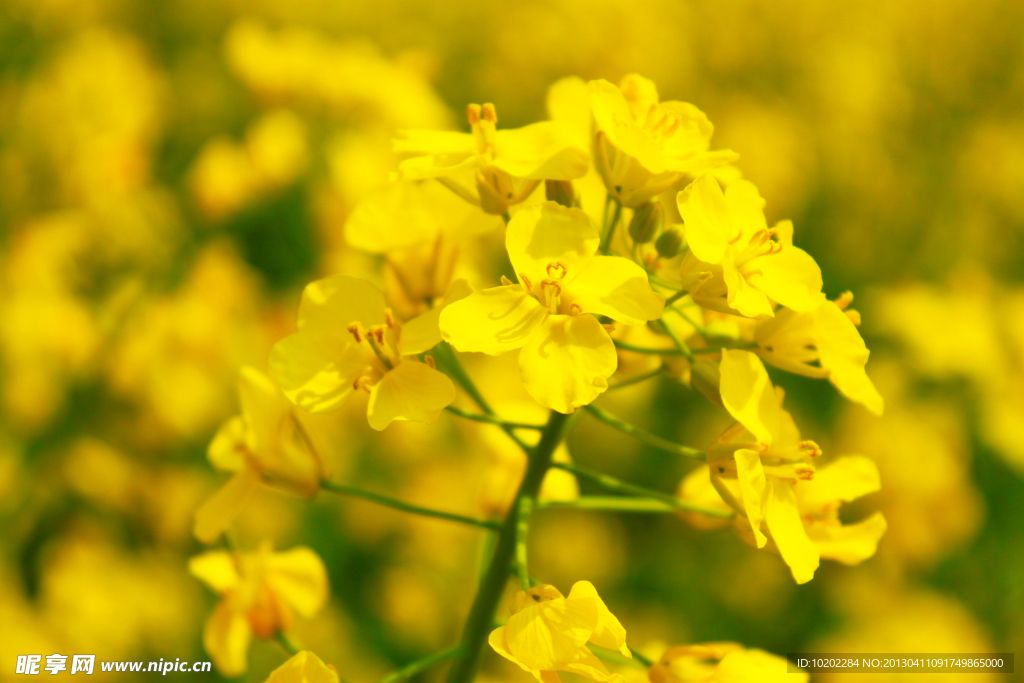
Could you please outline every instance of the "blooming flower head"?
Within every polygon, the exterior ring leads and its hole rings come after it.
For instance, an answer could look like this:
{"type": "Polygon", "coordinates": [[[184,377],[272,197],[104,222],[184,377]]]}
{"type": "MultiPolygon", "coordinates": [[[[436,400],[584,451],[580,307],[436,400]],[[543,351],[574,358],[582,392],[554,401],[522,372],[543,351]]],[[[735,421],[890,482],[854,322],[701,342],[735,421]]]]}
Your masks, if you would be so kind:
{"type": "Polygon", "coordinates": [[[265,683],[339,683],[339,676],[332,665],[327,665],[313,653],[308,651],[301,651],[292,657],[272,672],[265,683]]]}
{"type": "Polygon", "coordinates": [[[228,677],[238,675],[246,671],[248,647],[252,637],[269,639],[289,629],[296,613],[305,618],[313,617],[326,602],[328,591],[326,570],[321,559],[311,549],[300,547],[276,554],[267,541],[255,552],[210,551],[194,557],[189,561],[189,571],[221,596],[221,600],[207,620],[204,629],[204,646],[220,672],[228,677]]]}
{"type": "Polygon", "coordinates": [[[801,672],[788,673],[788,660],[758,649],[747,649],[738,643],[720,642],[673,647],[666,650],[659,661],[649,669],[648,676],[652,683],[806,683],[809,679],[808,674],[801,672]]]}
{"type": "Polygon", "coordinates": [[[558,670],[574,673],[594,681],[622,683],[622,675],[609,672],[602,662],[586,647],[587,643],[620,651],[626,657],[632,656],[625,643],[626,633],[618,619],[611,613],[589,581],[579,581],[574,584],[567,598],[551,585],[538,585],[526,592],[520,591],[512,603],[512,615],[507,624],[490,632],[489,643],[496,652],[532,674],[543,683],[559,682],[558,670]]]}
{"type": "Polygon", "coordinates": [[[710,174],[703,174],[678,194],[677,205],[684,222],[689,252],[683,263],[684,282],[688,282],[694,300],[702,306],[749,317],[774,316],[773,302],[801,312],[811,311],[823,303],[821,271],[812,257],[792,244],[792,223],[785,220],[768,230],[763,211],[764,201],[753,184],[743,179],[730,183],[724,194],[717,180],[710,174]]]}
{"type": "Polygon", "coordinates": [[[827,378],[848,398],[861,404],[877,415],[881,415],[884,405],[883,400],[864,370],[870,353],[856,328],[861,318],[856,311],[847,309],[853,297],[849,291],[834,302],[825,300],[815,309],[805,312],[788,309],[781,310],[772,318],[762,320],[755,329],[754,337],[758,347],[757,352],[764,360],[786,371],[812,377],[827,378]]]}
{"type": "Polygon", "coordinates": [[[636,208],[658,195],[686,174],[692,174],[735,160],[738,156],[730,150],[708,151],[713,127],[703,112],[691,104],[677,101],[660,102],[656,87],[651,81],[635,74],[625,76],[619,87],[605,80],[591,81],[589,85],[593,115],[596,127],[594,145],[596,166],[604,181],[608,192],[626,207],[636,208]]]}
{"type": "Polygon", "coordinates": [[[727,502],[734,502],[749,524],[758,548],[764,547],[769,539],[761,528],[764,524],[799,584],[811,580],[819,562],[819,551],[809,538],[802,522],[793,485],[796,481],[813,479],[815,469],[810,459],[821,454],[815,442],[802,441],[791,416],[781,407],[782,392],[774,389],[763,365],[755,354],[739,350],[725,350],[720,365],[722,402],[736,421],[708,451],[707,456],[712,481],[727,502]],[[721,484],[721,477],[736,478],[742,500],[736,502],[730,490],[721,484]]]}
{"type": "MultiPolygon", "coordinates": [[[[394,420],[432,421],[456,396],[450,379],[426,363],[420,362],[415,356],[428,350],[441,340],[436,321],[440,310],[434,309],[402,325],[386,307],[383,295],[374,285],[361,279],[340,275],[313,282],[305,288],[299,308],[298,331],[275,345],[270,358],[271,370],[288,399],[305,411],[319,413],[333,411],[357,388],[370,393],[367,415],[370,427],[382,431],[394,420]]],[[[452,296],[459,296],[454,286],[452,296]]]]}
{"type": "Polygon", "coordinates": [[[626,324],[641,324],[660,317],[665,299],[651,290],[644,269],[623,258],[595,254],[600,242],[597,229],[581,210],[550,202],[520,210],[508,225],[505,244],[519,283],[505,280],[502,286],[481,290],[447,306],[440,314],[441,335],[459,350],[496,355],[519,348],[520,375],[527,390],[540,404],[563,413],[571,413],[576,407],[590,403],[608,387],[607,379],[615,372],[617,361],[614,345],[606,330],[593,314],[604,315],[626,324]]]}
{"type": "Polygon", "coordinates": [[[218,469],[235,472],[232,478],[196,512],[195,535],[201,541],[211,543],[228,528],[245,503],[262,483],[302,496],[313,496],[327,473],[325,465],[299,414],[270,377],[253,367],[247,365],[241,369],[238,385],[242,413],[230,419],[219,429],[208,449],[208,459],[218,469]]]}
{"type": "Polygon", "coordinates": [[[395,152],[408,158],[400,163],[397,177],[401,179],[417,179],[434,178],[474,205],[480,206],[484,212],[501,215],[528,197],[542,180],[572,180],[584,176],[589,165],[588,153],[573,144],[571,132],[558,123],[550,121],[536,123],[517,129],[497,130],[497,113],[493,104],[470,104],[467,109],[467,116],[471,129],[470,133],[447,131],[400,131],[394,145],[395,152]]]}

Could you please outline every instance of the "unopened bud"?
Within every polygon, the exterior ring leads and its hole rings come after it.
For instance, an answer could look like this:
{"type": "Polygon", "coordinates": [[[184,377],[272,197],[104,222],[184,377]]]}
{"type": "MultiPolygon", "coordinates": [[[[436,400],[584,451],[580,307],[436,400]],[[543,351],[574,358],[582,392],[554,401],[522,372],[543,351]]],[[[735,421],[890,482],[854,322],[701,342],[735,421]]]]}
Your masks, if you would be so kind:
{"type": "Polygon", "coordinates": [[[545,180],[545,189],[546,199],[550,201],[554,201],[563,206],[570,208],[575,207],[575,196],[573,187],[571,181],[545,180]]]}
{"type": "Polygon", "coordinates": [[[682,237],[678,231],[674,229],[669,229],[662,233],[655,242],[655,247],[659,256],[668,259],[673,258],[678,255],[682,246],[682,237]]]}
{"type": "Polygon", "coordinates": [[[661,221],[662,212],[660,206],[652,202],[647,202],[634,211],[628,230],[633,241],[639,244],[646,244],[653,240],[661,221]]]}

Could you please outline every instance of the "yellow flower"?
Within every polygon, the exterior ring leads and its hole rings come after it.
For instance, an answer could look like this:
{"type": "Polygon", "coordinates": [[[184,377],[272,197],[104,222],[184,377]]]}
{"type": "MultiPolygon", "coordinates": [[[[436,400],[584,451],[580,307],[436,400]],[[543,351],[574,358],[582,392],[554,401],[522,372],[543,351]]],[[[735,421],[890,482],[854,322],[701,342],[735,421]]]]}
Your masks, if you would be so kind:
{"type": "Polygon", "coordinates": [[[848,398],[863,405],[874,414],[881,415],[884,407],[883,400],[864,370],[870,353],[857,329],[861,317],[855,310],[845,310],[854,297],[848,292],[834,302],[827,300],[810,312],[801,312],[791,309],[781,310],[772,318],[762,320],[755,329],[754,338],[759,347],[757,353],[766,361],[784,370],[811,377],[827,378],[848,398]]]}
{"type": "Polygon", "coordinates": [[[639,266],[623,258],[595,254],[599,245],[598,231],[582,211],[548,202],[519,211],[509,224],[506,235],[506,247],[519,282],[478,291],[444,309],[440,317],[441,334],[459,350],[496,355],[519,348],[520,375],[528,392],[542,405],[563,413],[570,413],[578,406],[589,404],[607,388],[607,380],[618,366],[613,341],[593,314],[604,315],[626,324],[641,324],[660,317],[665,299],[650,289],[646,273],[639,266]]]}
{"type": "Polygon", "coordinates": [[[750,317],[773,316],[773,302],[802,312],[816,309],[823,301],[821,271],[811,256],[792,244],[792,222],[783,220],[768,230],[763,211],[764,201],[753,184],[744,180],[732,182],[724,193],[712,174],[703,174],[677,195],[677,205],[684,222],[689,251],[683,263],[683,275],[696,302],[709,308],[750,317]]]}
{"type": "Polygon", "coordinates": [[[208,459],[217,469],[236,472],[226,485],[203,504],[196,513],[194,532],[197,538],[206,543],[211,543],[226,530],[261,483],[302,496],[311,496],[319,489],[319,482],[327,476],[326,467],[301,418],[271,378],[250,365],[241,369],[238,385],[241,413],[223,424],[208,447],[208,459]]]}
{"type": "Polygon", "coordinates": [[[471,105],[466,110],[472,133],[449,131],[400,131],[394,145],[395,152],[408,158],[400,163],[397,177],[401,179],[435,178],[457,194],[488,213],[501,215],[528,197],[542,180],[571,180],[582,177],[588,169],[589,159],[586,151],[573,145],[571,131],[553,121],[538,122],[519,129],[496,130],[497,115],[493,104],[471,105]]]}
{"type": "Polygon", "coordinates": [[[313,617],[322,607],[328,598],[327,573],[322,561],[311,549],[300,547],[276,554],[267,541],[255,552],[212,551],[193,557],[189,562],[189,571],[221,596],[221,600],[205,623],[203,639],[205,648],[222,674],[228,676],[240,675],[247,669],[247,650],[253,635],[262,639],[269,639],[290,628],[294,612],[305,618],[313,617]]]}
{"type": "Polygon", "coordinates": [[[707,457],[713,483],[727,502],[734,504],[747,519],[757,547],[765,547],[768,539],[761,527],[763,522],[797,582],[804,583],[811,579],[819,563],[819,551],[809,538],[802,523],[793,482],[814,478],[814,468],[809,459],[821,454],[815,442],[803,441],[789,413],[781,408],[782,392],[774,389],[763,365],[756,355],[745,351],[725,350],[720,364],[722,401],[728,412],[737,420],[708,451],[707,457]],[[737,479],[742,501],[736,502],[728,488],[721,484],[722,474],[737,479]]]}
{"type": "Polygon", "coordinates": [[[800,482],[795,487],[800,514],[810,539],[817,546],[822,558],[835,560],[848,565],[855,565],[873,556],[881,537],[888,527],[882,512],[877,512],[861,522],[843,525],[839,519],[839,510],[842,504],[880,490],[879,470],[873,461],[863,456],[853,455],[839,458],[817,470],[813,480],[800,482]]]}
{"type": "Polygon", "coordinates": [[[589,86],[596,131],[594,140],[595,164],[609,193],[625,206],[636,209],[678,181],[685,174],[692,174],[736,160],[737,155],[730,150],[708,151],[713,128],[704,113],[691,104],[677,101],[660,102],[655,84],[639,75],[633,74],[624,77],[619,88],[604,80],[590,81],[589,86]]]}
{"type": "Polygon", "coordinates": [[[324,664],[314,653],[302,650],[272,672],[265,683],[339,683],[339,676],[333,666],[324,664]]]}
{"type": "Polygon", "coordinates": [[[808,674],[801,672],[787,673],[788,663],[786,659],[758,649],[747,649],[736,643],[718,642],[668,648],[655,665],[650,668],[648,675],[651,683],[786,683],[806,683],[809,679],[808,674]]]}
{"type": "Polygon", "coordinates": [[[490,634],[489,643],[496,652],[532,674],[543,683],[554,683],[560,680],[557,671],[574,673],[594,681],[623,681],[621,674],[610,673],[603,664],[586,646],[587,642],[618,651],[628,657],[632,656],[625,643],[626,633],[620,622],[609,610],[590,581],[579,581],[574,584],[568,597],[564,597],[553,585],[538,585],[526,592],[519,591],[512,605],[513,615],[505,626],[497,628],[490,634]]]}
{"type": "Polygon", "coordinates": [[[271,370],[288,399],[304,410],[319,413],[335,410],[355,389],[364,389],[370,393],[367,414],[370,427],[382,431],[394,420],[433,421],[455,398],[455,390],[449,378],[426,363],[419,362],[415,356],[428,350],[441,340],[437,325],[439,307],[401,325],[386,307],[383,295],[374,285],[361,279],[340,275],[310,283],[304,290],[298,316],[298,332],[275,344],[270,359],[271,370]]]}

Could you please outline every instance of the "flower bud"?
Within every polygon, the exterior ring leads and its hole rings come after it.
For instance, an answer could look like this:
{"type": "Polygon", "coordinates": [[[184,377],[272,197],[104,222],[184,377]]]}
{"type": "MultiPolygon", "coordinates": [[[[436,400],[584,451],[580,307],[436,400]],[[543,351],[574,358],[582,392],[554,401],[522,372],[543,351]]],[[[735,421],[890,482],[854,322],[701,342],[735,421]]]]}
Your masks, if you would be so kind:
{"type": "Polygon", "coordinates": [[[629,225],[629,235],[637,244],[646,244],[653,240],[661,221],[662,212],[660,206],[652,202],[648,202],[635,210],[629,225]]]}
{"type": "Polygon", "coordinates": [[[678,231],[674,229],[669,229],[662,233],[655,242],[655,246],[658,254],[661,258],[669,259],[674,257],[679,254],[682,244],[682,237],[678,231]]]}
{"type": "Polygon", "coordinates": [[[563,206],[570,208],[575,207],[575,198],[573,186],[571,181],[545,180],[545,189],[546,199],[550,201],[554,201],[563,206]]]}

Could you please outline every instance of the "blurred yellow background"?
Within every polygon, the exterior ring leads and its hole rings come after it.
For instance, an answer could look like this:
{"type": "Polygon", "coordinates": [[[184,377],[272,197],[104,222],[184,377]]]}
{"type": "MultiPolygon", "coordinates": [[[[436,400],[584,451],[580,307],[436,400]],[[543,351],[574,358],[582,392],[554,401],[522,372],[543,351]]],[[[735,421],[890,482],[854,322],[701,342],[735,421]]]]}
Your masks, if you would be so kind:
{"type": "MultiPolygon", "coordinates": [[[[544,119],[546,87],[566,75],[617,80],[634,71],[656,81],[663,98],[694,102],[715,124],[715,146],[739,152],[739,166],[767,200],[769,222],[792,217],[797,242],[821,263],[827,295],[854,290],[872,355],[869,371],[887,403],[882,419],[840,401],[826,384],[785,376],[789,409],[826,451],[867,454],[880,466],[883,489],[862,504],[883,511],[890,525],[876,557],[860,567],[824,566],[813,583],[796,587],[778,558],[754,552],[729,532],[695,530],[677,520],[557,510],[538,515],[531,551],[536,573],[564,589],[580,577],[592,580],[630,631],[630,644],[733,640],[772,651],[1024,652],[1024,135],[1024,4],[1007,0],[896,2],[562,0],[512,3],[183,0],[8,0],[0,6],[0,632],[0,680],[12,674],[16,654],[96,654],[99,659],[206,659],[201,624],[217,599],[187,572],[195,509],[223,480],[206,462],[206,446],[219,424],[238,411],[235,379],[242,364],[264,367],[271,344],[292,331],[301,287],[318,276],[343,271],[379,280],[379,258],[346,246],[342,226],[356,201],[389,180],[393,132],[403,128],[463,128],[468,102],[494,102],[504,128],[544,119]]],[[[480,561],[479,532],[323,495],[310,502],[266,493],[241,521],[238,545],[312,546],[328,565],[332,600],[316,619],[296,623],[297,636],[352,683],[361,683],[457,640],[480,561]]],[[[474,514],[495,505],[494,471],[509,467],[507,446],[484,425],[402,423],[376,435],[351,403],[342,413],[319,417],[334,475],[414,502],[474,514]]],[[[704,446],[728,423],[684,388],[638,386],[609,399],[617,414],[681,442],[704,446]]],[[[568,442],[575,458],[655,488],[679,481],[688,468],[595,423],[568,442]]],[[[472,365],[492,400],[526,419],[538,410],[523,393],[486,380],[508,375],[502,358],[472,365]]],[[[257,642],[243,680],[262,681],[286,656],[274,642],[257,642]]],[[[527,680],[490,657],[487,680],[527,680]]],[[[946,679],[933,675],[902,675],[901,681],[946,679]]]]}

